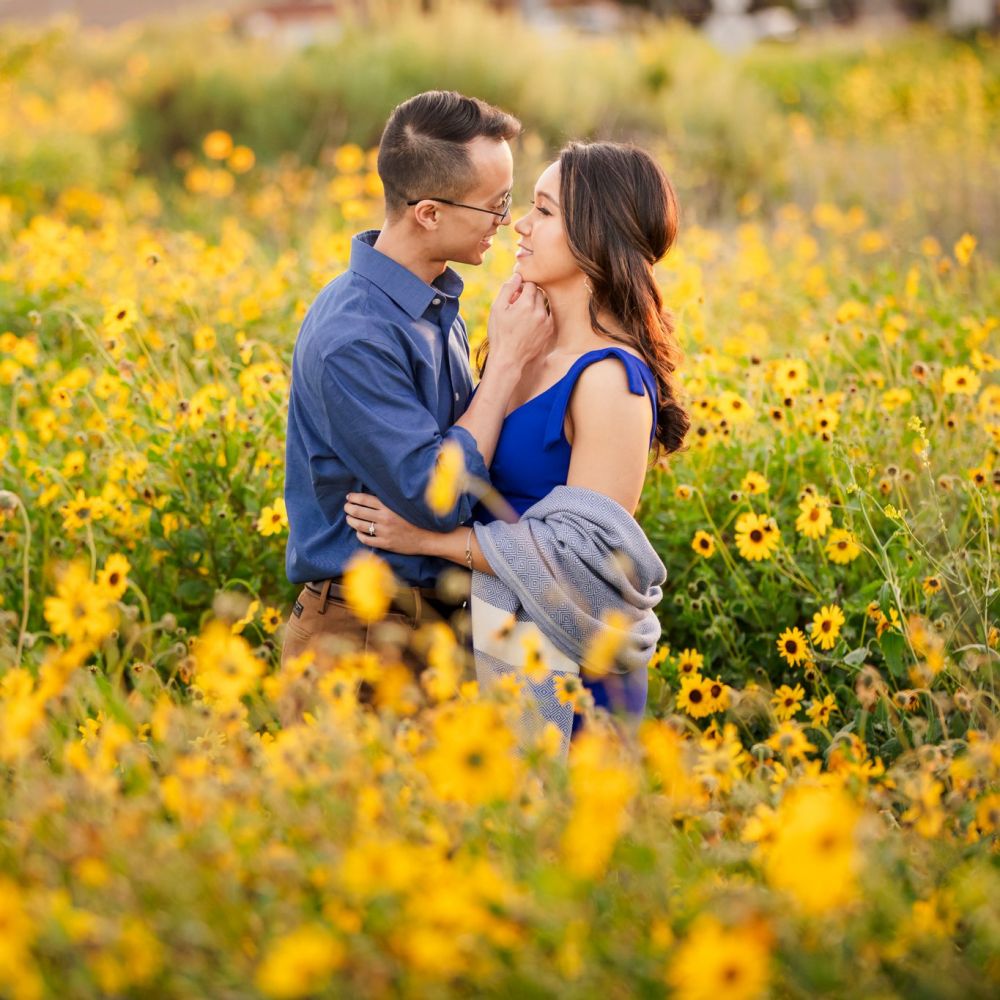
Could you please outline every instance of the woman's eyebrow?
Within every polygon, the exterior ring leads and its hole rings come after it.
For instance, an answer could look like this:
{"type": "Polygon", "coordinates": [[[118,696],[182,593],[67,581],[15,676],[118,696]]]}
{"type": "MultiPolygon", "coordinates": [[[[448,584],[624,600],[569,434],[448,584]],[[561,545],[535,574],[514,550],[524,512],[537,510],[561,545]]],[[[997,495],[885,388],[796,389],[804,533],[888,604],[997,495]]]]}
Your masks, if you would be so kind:
{"type": "Polygon", "coordinates": [[[539,198],[544,198],[550,202],[556,207],[559,208],[558,203],[552,196],[545,192],[538,189],[535,194],[536,199],[539,198]]]}

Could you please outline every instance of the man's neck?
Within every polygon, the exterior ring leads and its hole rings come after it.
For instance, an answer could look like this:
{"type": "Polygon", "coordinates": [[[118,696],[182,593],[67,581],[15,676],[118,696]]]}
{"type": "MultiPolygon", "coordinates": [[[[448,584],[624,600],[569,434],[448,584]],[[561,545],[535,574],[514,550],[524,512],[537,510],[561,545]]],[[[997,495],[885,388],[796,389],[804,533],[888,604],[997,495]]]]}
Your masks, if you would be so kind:
{"type": "Polygon", "coordinates": [[[374,248],[410,271],[429,284],[446,270],[447,262],[430,258],[425,249],[417,244],[396,226],[386,222],[374,244],[374,248]]]}

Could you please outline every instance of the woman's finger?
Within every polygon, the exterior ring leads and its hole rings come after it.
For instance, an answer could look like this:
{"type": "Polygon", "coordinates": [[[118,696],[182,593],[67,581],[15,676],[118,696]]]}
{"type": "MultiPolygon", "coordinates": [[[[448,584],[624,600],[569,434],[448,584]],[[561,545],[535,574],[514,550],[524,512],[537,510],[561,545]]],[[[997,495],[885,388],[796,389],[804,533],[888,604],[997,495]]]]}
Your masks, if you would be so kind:
{"type": "Polygon", "coordinates": [[[358,518],[372,520],[378,522],[382,513],[382,509],[373,508],[351,503],[345,503],[344,508],[346,513],[358,518]]]}
{"type": "Polygon", "coordinates": [[[375,509],[379,509],[384,506],[376,496],[362,493],[348,493],[346,499],[350,502],[356,503],[358,505],[375,509]]]}
{"type": "Polygon", "coordinates": [[[371,536],[366,532],[360,531],[356,531],[356,537],[358,541],[367,546],[373,548],[385,548],[383,540],[377,536],[371,536]]]}
{"type": "Polygon", "coordinates": [[[376,530],[379,523],[375,517],[368,517],[363,514],[360,516],[348,514],[346,518],[348,525],[356,530],[370,534],[370,528],[372,524],[376,524],[376,530]]]}

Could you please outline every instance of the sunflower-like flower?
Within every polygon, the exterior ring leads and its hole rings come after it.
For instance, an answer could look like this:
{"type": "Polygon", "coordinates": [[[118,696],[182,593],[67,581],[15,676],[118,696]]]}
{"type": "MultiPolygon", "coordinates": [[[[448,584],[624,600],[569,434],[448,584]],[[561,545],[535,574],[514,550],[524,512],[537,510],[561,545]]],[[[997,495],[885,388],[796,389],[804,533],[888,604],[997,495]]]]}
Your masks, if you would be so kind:
{"type": "Polygon", "coordinates": [[[809,652],[807,638],[803,632],[797,627],[791,627],[782,632],[776,643],[779,653],[790,666],[796,666],[809,659],[809,652]]]}
{"type": "Polygon", "coordinates": [[[981,384],[981,379],[978,373],[971,367],[967,365],[961,365],[948,368],[944,372],[942,378],[942,388],[946,394],[967,395],[971,396],[977,393],[981,384]]]}
{"type": "Polygon", "coordinates": [[[845,620],[842,610],[835,603],[824,607],[813,615],[812,630],[812,636],[814,643],[822,649],[829,650],[835,645],[845,620]]]}
{"type": "Polygon", "coordinates": [[[827,539],[825,551],[828,557],[832,562],[842,565],[849,564],[861,554],[861,548],[854,533],[847,529],[833,529],[827,539]]]}
{"type": "Polygon", "coordinates": [[[715,541],[712,535],[702,530],[698,530],[693,538],[691,547],[697,554],[705,558],[711,557],[715,551],[715,541]]]}
{"type": "Polygon", "coordinates": [[[769,560],[780,543],[780,534],[773,518],[745,511],[736,521],[736,542],[739,554],[749,561],[769,560]]]}
{"type": "Polygon", "coordinates": [[[800,512],[795,523],[796,530],[806,537],[815,540],[824,537],[831,526],[833,519],[829,509],[830,503],[827,497],[806,494],[799,506],[800,512]]]}
{"type": "Polygon", "coordinates": [[[712,701],[709,691],[711,683],[696,673],[682,677],[681,682],[681,689],[677,696],[677,707],[695,719],[705,717],[713,712],[712,701]]]}
{"type": "Polygon", "coordinates": [[[799,710],[806,691],[798,684],[793,688],[788,685],[782,685],[774,691],[771,702],[773,708],[779,719],[784,720],[791,719],[799,710]]]}

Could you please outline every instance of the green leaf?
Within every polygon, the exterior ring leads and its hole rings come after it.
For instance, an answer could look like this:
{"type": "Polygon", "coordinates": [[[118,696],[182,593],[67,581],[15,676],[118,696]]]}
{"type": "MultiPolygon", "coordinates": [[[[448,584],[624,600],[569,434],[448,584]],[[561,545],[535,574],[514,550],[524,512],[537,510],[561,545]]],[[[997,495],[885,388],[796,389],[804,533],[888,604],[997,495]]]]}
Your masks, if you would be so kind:
{"type": "Polygon", "coordinates": [[[843,662],[850,666],[857,666],[864,662],[869,657],[870,653],[867,645],[856,648],[843,657],[843,662]]]}
{"type": "Polygon", "coordinates": [[[193,579],[182,582],[176,589],[176,595],[181,602],[188,606],[199,606],[208,603],[213,595],[213,587],[207,581],[199,579],[193,579]]]}
{"type": "Polygon", "coordinates": [[[880,641],[881,648],[890,672],[894,678],[902,678],[905,674],[903,659],[906,648],[905,640],[901,632],[887,631],[883,635],[880,641]]]}

